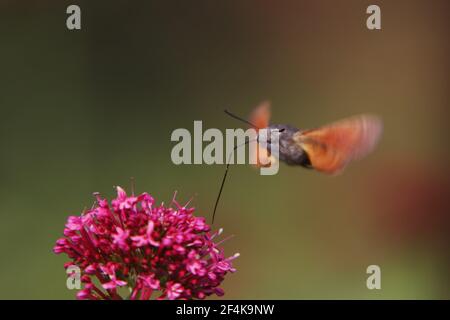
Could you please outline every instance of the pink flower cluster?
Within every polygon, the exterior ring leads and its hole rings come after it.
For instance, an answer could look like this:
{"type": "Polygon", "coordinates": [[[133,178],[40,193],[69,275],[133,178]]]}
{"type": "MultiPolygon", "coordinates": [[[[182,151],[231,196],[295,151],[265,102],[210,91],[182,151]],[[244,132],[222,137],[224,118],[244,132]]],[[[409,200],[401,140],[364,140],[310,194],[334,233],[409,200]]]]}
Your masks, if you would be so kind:
{"type": "Polygon", "coordinates": [[[147,192],[137,196],[128,196],[122,188],[117,187],[117,198],[110,203],[95,193],[96,203],[93,208],[79,216],[69,216],[64,231],[64,237],[58,239],[53,250],[56,254],[65,253],[72,261],[65,264],[65,268],[75,265],[81,269],[81,280],[85,287],[76,294],[78,299],[166,299],[202,299],[212,294],[223,295],[223,290],[219,287],[227,273],[235,271],[231,263],[239,254],[226,258],[219,245],[225,240],[214,242],[215,238],[221,234],[221,230],[211,234],[210,227],[203,218],[193,216],[194,209],[181,206],[173,199],[176,208],[154,205],[154,200],[147,192]],[[119,292],[118,287],[128,287],[127,296],[123,297],[119,292]]]}

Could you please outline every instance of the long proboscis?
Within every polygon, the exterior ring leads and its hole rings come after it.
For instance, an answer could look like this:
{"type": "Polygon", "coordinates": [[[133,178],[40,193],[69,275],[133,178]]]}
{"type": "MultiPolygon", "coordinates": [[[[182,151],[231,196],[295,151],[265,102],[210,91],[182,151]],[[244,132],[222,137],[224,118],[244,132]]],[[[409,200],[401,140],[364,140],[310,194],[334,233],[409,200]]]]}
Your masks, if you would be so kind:
{"type": "MultiPolygon", "coordinates": [[[[219,193],[216,200],[213,212],[212,221],[212,225],[214,222],[215,216],[217,208],[223,189],[224,185],[228,172],[230,164],[231,158],[238,147],[244,146],[252,142],[254,142],[258,143],[259,141],[259,137],[255,138],[257,139],[251,139],[237,146],[231,151],[226,164],[226,168],[221,184],[220,188],[219,193]]],[[[227,110],[224,110],[225,113],[231,117],[238,120],[243,122],[258,130],[259,129],[257,126],[250,122],[232,113],[227,110]]],[[[286,130],[283,128],[278,130],[280,133],[286,130]]]]}
{"type": "MultiPolygon", "coordinates": [[[[212,221],[212,225],[214,222],[215,216],[217,208],[223,189],[224,185],[228,172],[230,164],[231,158],[236,150],[238,148],[246,145],[253,141],[257,141],[257,139],[255,140],[249,140],[242,144],[235,147],[228,157],[226,165],[226,169],[222,180],[220,188],[219,193],[216,200],[213,212],[212,221]]],[[[249,125],[255,129],[257,129],[257,126],[241,117],[238,116],[232,113],[227,110],[224,110],[225,113],[231,117],[235,119],[243,122],[249,125]]]]}
{"type": "Polygon", "coordinates": [[[212,224],[214,224],[214,221],[218,204],[222,193],[223,189],[227,176],[230,164],[231,159],[234,154],[234,153],[238,148],[246,145],[252,142],[256,142],[258,140],[256,139],[250,139],[252,140],[247,140],[246,142],[241,144],[237,146],[231,151],[227,160],[225,172],[222,180],[220,188],[214,207],[212,219],[212,224]]]}

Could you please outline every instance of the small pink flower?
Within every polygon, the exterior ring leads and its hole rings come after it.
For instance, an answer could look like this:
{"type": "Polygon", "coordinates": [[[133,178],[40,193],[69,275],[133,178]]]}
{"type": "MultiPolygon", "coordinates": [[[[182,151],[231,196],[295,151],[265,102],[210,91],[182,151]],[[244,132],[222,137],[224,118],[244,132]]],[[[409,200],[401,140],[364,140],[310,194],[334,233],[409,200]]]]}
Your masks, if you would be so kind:
{"type": "Polygon", "coordinates": [[[160,288],[160,281],[156,279],[155,278],[154,274],[150,274],[152,275],[144,275],[139,277],[142,282],[143,286],[145,286],[151,289],[155,290],[159,290],[160,288]]]}
{"type": "Polygon", "coordinates": [[[91,290],[89,289],[82,289],[84,290],[80,290],[77,294],[77,298],[81,300],[93,300],[94,298],[95,297],[91,294],[91,290]]]}
{"type": "Polygon", "coordinates": [[[119,201],[123,202],[124,201],[127,199],[127,195],[124,189],[119,186],[116,187],[117,192],[117,196],[116,200],[119,201]]]}
{"type": "Polygon", "coordinates": [[[117,233],[112,235],[113,241],[113,243],[117,244],[119,248],[120,248],[125,251],[128,251],[130,247],[129,246],[127,243],[127,241],[129,238],[129,231],[127,230],[123,230],[122,228],[118,227],[116,227],[116,231],[117,233]]]}
{"type": "Polygon", "coordinates": [[[154,222],[149,220],[145,235],[139,236],[135,236],[131,237],[137,247],[141,247],[147,245],[151,245],[157,247],[159,246],[159,242],[155,241],[152,236],[152,233],[154,229],[154,222]]]}
{"type": "Polygon", "coordinates": [[[102,287],[106,289],[114,289],[117,287],[128,285],[126,281],[119,280],[118,281],[114,275],[112,278],[111,276],[111,281],[106,283],[102,284],[102,287]]]}
{"type": "Polygon", "coordinates": [[[101,271],[103,272],[109,277],[110,281],[102,284],[102,287],[106,289],[114,289],[117,287],[123,286],[127,285],[127,282],[122,280],[118,280],[116,277],[116,267],[112,264],[110,265],[104,266],[100,266],[101,271]]]}
{"type": "Polygon", "coordinates": [[[206,274],[206,270],[203,266],[199,260],[193,260],[186,264],[186,270],[194,275],[204,276],[206,274]]]}
{"type": "Polygon", "coordinates": [[[81,217],[71,216],[69,216],[66,226],[69,230],[73,231],[77,230],[81,230],[83,226],[81,217]]]}
{"type": "Polygon", "coordinates": [[[183,286],[179,283],[174,283],[170,282],[168,283],[167,284],[167,291],[166,289],[168,299],[170,300],[174,300],[178,298],[182,294],[184,290],[183,286]]]}

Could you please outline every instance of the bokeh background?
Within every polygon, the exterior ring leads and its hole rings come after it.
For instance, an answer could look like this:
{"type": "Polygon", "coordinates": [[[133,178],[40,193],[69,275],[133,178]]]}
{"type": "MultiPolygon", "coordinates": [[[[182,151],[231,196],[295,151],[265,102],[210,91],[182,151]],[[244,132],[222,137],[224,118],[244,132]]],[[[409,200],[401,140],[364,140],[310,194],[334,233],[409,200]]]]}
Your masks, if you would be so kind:
{"type": "Polygon", "coordinates": [[[232,166],[215,223],[236,236],[225,244],[227,253],[241,252],[236,264],[238,271],[224,281],[225,298],[248,299],[364,299],[450,299],[449,136],[449,1],[263,1],[11,1],[0,0],[0,177],[0,299],[73,299],[76,291],[68,291],[63,263],[68,259],[51,253],[55,240],[61,235],[66,218],[93,204],[92,192],[97,191],[108,197],[114,196],[113,185],[130,186],[130,177],[135,177],[138,191],[149,191],[159,201],[169,201],[176,189],[181,203],[193,196],[197,214],[210,217],[224,169],[222,165],[172,165],[170,133],[176,128],[193,128],[193,120],[203,120],[204,127],[231,128],[242,125],[221,112],[225,107],[245,117],[262,99],[272,100],[274,122],[289,123],[302,128],[310,128],[357,113],[372,112],[384,117],[385,132],[378,149],[368,158],[351,166],[342,176],[330,177],[311,171],[282,165],[277,176],[261,176],[249,166],[232,166]],[[82,9],[82,31],[66,30],[66,6],[75,3],[82,9]],[[382,31],[369,31],[366,27],[366,7],[378,3],[382,12],[382,31]],[[382,290],[366,289],[366,268],[373,263],[382,267],[382,290]]]}

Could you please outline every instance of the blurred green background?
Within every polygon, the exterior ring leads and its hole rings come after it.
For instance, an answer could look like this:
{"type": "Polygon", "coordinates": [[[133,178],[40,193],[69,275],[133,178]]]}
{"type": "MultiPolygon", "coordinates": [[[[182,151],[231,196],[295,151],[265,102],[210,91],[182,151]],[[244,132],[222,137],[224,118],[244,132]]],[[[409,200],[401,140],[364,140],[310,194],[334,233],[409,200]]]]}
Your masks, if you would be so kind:
{"type": "Polygon", "coordinates": [[[0,216],[0,299],[72,299],[76,292],[66,289],[65,257],[52,254],[53,243],[62,233],[66,218],[92,204],[94,190],[112,198],[114,184],[129,188],[129,177],[135,177],[138,192],[148,191],[159,201],[169,201],[176,189],[181,203],[193,196],[197,214],[210,217],[225,166],[217,165],[172,165],[170,133],[177,128],[193,128],[193,120],[203,120],[204,128],[232,128],[242,125],[221,112],[225,107],[245,117],[264,98],[272,101],[274,121],[307,129],[357,113],[372,112],[384,117],[385,131],[378,149],[370,157],[349,167],[343,175],[331,178],[312,171],[282,165],[276,176],[263,176],[248,166],[233,166],[218,209],[217,226],[236,236],[225,244],[227,254],[241,253],[235,264],[238,270],[224,281],[225,299],[314,299],[359,298],[379,299],[450,298],[449,150],[448,145],[449,91],[449,1],[256,1],[0,1],[0,131],[0,216]],[[75,3],[82,9],[82,31],[66,30],[66,6],[75,3]],[[366,7],[378,3],[382,13],[382,31],[369,31],[366,27],[366,7]],[[381,267],[382,290],[366,289],[366,268],[373,263],[381,267]]]}

